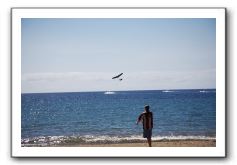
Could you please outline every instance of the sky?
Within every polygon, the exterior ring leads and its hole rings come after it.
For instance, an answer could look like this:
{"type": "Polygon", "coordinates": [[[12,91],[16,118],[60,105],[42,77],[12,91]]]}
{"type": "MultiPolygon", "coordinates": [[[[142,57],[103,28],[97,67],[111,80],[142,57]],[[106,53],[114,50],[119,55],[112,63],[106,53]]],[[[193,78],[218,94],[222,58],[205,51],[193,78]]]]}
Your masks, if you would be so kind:
{"type": "Polygon", "coordinates": [[[139,90],[158,90],[181,89],[199,89],[216,88],[216,20],[213,18],[185,18],[181,19],[177,18],[116,18],[82,18],[78,19],[68,18],[64,19],[58,18],[23,18],[21,24],[21,55],[22,93],[70,92],[95,91],[139,90]],[[123,73],[121,81],[111,78],[119,73],[123,73]]]}

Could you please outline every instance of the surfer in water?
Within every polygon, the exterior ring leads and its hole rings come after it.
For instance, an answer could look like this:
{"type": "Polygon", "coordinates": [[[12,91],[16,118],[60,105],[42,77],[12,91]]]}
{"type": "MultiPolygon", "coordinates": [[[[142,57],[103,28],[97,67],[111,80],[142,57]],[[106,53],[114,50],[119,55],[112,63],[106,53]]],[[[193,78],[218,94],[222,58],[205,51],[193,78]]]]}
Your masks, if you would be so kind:
{"type": "Polygon", "coordinates": [[[149,147],[153,146],[151,144],[152,129],[153,127],[153,115],[151,111],[150,110],[149,104],[148,106],[147,104],[144,108],[145,110],[144,112],[140,114],[137,120],[136,124],[137,124],[142,121],[143,125],[143,137],[148,139],[147,140],[149,147]]]}

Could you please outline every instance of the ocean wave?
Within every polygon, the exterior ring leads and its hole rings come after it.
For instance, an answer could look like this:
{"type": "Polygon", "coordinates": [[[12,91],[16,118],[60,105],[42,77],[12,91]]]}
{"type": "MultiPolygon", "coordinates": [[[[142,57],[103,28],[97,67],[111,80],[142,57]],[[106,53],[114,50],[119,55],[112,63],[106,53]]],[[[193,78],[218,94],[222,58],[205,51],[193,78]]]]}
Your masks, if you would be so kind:
{"type": "Polygon", "coordinates": [[[162,92],[166,93],[175,92],[177,91],[167,90],[163,90],[162,92]]]}
{"type": "Polygon", "coordinates": [[[117,92],[107,91],[105,92],[103,93],[105,94],[115,94],[117,92]]]}
{"type": "MultiPolygon", "coordinates": [[[[106,144],[111,143],[109,144],[118,143],[129,143],[134,142],[132,143],[141,142],[145,142],[146,140],[144,137],[143,139],[141,135],[136,135],[127,137],[119,136],[100,136],[86,135],[84,136],[44,136],[29,138],[25,138],[21,140],[21,146],[23,147],[46,146],[53,146],[63,144],[106,144]]],[[[152,137],[153,142],[154,141],[161,141],[180,140],[213,140],[217,139],[215,137],[203,136],[156,136],[152,137]]]]}
{"type": "Polygon", "coordinates": [[[198,92],[203,93],[212,93],[210,92],[215,93],[216,91],[205,90],[201,90],[198,92]]]}

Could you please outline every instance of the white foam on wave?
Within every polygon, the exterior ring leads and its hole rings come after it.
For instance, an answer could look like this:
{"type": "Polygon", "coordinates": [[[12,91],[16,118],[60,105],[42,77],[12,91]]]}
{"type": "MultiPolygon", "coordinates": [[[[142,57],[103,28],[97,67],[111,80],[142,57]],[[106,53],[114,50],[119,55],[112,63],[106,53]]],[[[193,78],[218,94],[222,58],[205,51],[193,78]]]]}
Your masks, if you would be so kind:
{"type": "Polygon", "coordinates": [[[104,94],[114,94],[116,93],[111,91],[108,91],[104,92],[104,94]]]}
{"type": "Polygon", "coordinates": [[[62,143],[64,141],[70,138],[67,136],[38,136],[40,137],[27,138],[21,139],[21,145],[24,146],[49,146],[62,143]]]}
{"type": "MultiPolygon", "coordinates": [[[[115,141],[132,140],[147,140],[145,139],[140,135],[135,135],[133,136],[126,137],[118,136],[87,136],[83,137],[87,139],[84,139],[89,142],[90,141],[96,141],[94,142],[103,140],[110,141],[115,141]]],[[[187,139],[196,140],[210,140],[215,139],[215,137],[203,136],[155,136],[151,138],[154,140],[166,140],[164,139],[171,140],[189,140],[187,139]]]]}
{"type": "Polygon", "coordinates": [[[207,93],[214,92],[215,93],[217,91],[213,91],[203,90],[198,91],[201,93],[207,93]]]}
{"type": "MultiPolygon", "coordinates": [[[[89,144],[95,144],[100,143],[98,144],[104,143],[102,144],[109,143],[119,143],[140,142],[144,142],[147,140],[140,135],[126,136],[128,137],[120,136],[106,136],[108,135],[101,136],[85,135],[83,136],[50,136],[42,137],[26,138],[21,140],[21,144],[23,147],[32,146],[51,146],[61,144],[89,144]]],[[[158,141],[177,140],[213,140],[217,139],[215,137],[203,136],[153,136],[152,139],[154,141],[158,141]]]]}
{"type": "Polygon", "coordinates": [[[166,90],[161,91],[165,93],[175,92],[176,91],[166,90]]]}
{"type": "Polygon", "coordinates": [[[209,91],[202,90],[198,92],[202,93],[207,93],[209,91]]]}

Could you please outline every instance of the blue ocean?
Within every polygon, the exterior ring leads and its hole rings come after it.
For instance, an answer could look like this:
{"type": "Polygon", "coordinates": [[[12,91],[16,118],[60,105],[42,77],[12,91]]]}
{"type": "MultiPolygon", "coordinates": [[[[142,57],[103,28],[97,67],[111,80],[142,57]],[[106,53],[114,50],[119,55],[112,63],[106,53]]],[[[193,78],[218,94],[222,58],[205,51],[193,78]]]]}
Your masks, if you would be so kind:
{"type": "Polygon", "coordinates": [[[149,105],[150,109],[153,113],[154,126],[152,140],[173,139],[207,139],[216,137],[216,89],[195,89],[193,90],[157,90],[135,91],[121,91],[85,92],[63,93],[44,93],[22,94],[21,99],[21,128],[22,146],[47,146],[64,143],[110,143],[137,142],[146,140],[142,136],[142,124],[136,125],[137,116],[144,111],[144,105],[149,105]]]}

